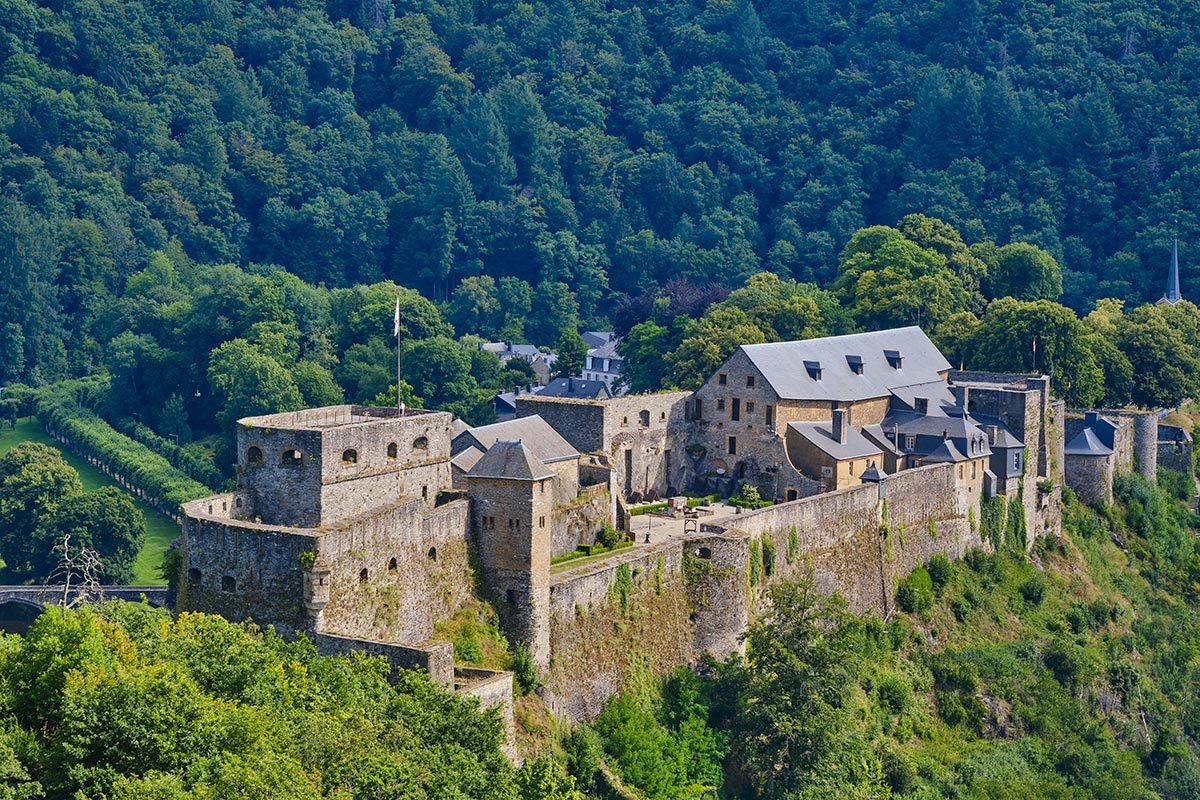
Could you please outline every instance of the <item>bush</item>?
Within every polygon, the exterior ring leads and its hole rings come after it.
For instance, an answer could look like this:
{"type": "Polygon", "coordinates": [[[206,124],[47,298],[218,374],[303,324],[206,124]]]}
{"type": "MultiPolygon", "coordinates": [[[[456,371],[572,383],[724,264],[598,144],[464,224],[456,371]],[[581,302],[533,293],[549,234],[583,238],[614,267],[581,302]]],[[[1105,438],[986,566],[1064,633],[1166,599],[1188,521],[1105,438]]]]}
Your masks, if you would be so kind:
{"type": "Polygon", "coordinates": [[[923,567],[919,567],[901,582],[897,589],[896,598],[897,605],[904,611],[908,613],[918,613],[926,610],[931,607],[933,596],[933,585],[928,571],[923,567]]]}
{"type": "Polygon", "coordinates": [[[537,689],[539,685],[538,675],[529,648],[524,642],[519,642],[513,650],[510,668],[514,675],[520,694],[526,694],[537,689]]]}
{"type": "Polygon", "coordinates": [[[912,689],[910,683],[904,676],[893,673],[887,673],[879,677],[876,688],[880,705],[891,713],[896,714],[903,714],[909,709],[912,699],[912,689]]]}
{"type": "Polygon", "coordinates": [[[1038,605],[1043,601],[1047,586],[1045,576],[1040,572],[1035,572],[1020,585],[1019,592],[1024,599],[1031,604],[1038,605]]]}
{"type": "Polygon", "coordinates": [[[880,752],[880,761],[885,779],[895,794],[900,795],[906,794],[913,789],[917,780],[917,773],[915,768],[904,753],[893,747],[889,747],[880,752]]]}
{"type": "Polygon", "coordinates": [[[597,533],[596,540],[599,544],[606,548],[610,549],[616,546],[622,539],[622,534],[606,521],[601,530],[597,533]]]}
{"type": "Polygon", "coordinates": [[[935,591],[940,596],[945,587],[953,579],[953,565],[945,554],[939,553],[932,556],[928,562],[927,569],[935,591]]]}

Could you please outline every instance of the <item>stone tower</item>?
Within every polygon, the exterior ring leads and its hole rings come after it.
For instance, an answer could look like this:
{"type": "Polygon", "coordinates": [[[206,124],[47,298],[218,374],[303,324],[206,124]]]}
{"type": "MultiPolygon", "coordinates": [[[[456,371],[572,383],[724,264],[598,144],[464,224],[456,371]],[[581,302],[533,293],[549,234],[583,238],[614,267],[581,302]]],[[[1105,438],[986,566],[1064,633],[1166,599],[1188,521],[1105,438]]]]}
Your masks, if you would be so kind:
{"type": "Polygon", "coordinates": [[[472,504],[472,530],[486,586],[498,609],[502,627],[512,640],[526,642],[539,669],[547,668],[550,659],[549,624],[551,537],[554,471],[537,459],[521,441],[497,441],[478,461],[465,477],[472,504]]]}

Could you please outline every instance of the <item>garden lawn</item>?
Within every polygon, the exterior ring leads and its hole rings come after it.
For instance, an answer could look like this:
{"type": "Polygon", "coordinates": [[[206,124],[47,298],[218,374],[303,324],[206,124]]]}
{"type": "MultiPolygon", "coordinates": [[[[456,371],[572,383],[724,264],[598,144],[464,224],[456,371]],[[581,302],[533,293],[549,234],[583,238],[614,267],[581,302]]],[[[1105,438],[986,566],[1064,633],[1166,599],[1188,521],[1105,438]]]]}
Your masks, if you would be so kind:
{"type": "MultiPolygon", "coordinates": [[[[134,565],[134,584],[143,585],[165,584],[159,573],[163,556],[170,544],[180,533],[180,527],[170,519],[135,497],[135,501],[145,517],[147,529],[146,541],[134,565]]],[[[18,422],[15,430],[0,424],[0,456],[24,440],[46,444],[60,450],[68,463],[78,471],[85,490],[90,491],[117,483],[53,439],[37,425],[32,417],[18,422]]]]}

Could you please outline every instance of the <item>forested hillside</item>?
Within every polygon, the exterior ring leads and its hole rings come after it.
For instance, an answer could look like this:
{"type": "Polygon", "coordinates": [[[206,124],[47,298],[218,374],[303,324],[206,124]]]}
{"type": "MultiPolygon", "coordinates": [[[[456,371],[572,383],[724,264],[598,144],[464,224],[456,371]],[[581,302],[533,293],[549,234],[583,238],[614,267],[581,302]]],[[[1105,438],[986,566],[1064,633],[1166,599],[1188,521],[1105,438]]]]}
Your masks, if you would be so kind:
{"type": "Polygon", "coordinates": [[[104,333],[122,326],[112,305],[157,249],[202,263],[276,264],[307,281],[338,286],[389,279],[444,300],[465,276],[508,278],[507,295],[560,296],[587,323],[608,315],[612,292],[636,294],[676,277],[734,287],[761,269],[820,284],[833,278],[837,255],[855,230],[921,211],[960,229],[966,243],[1029,241],[1049,251],[1064,267],[1065,302],[1083,313],[1096,297],[1150,300],[1158,295],[1175,219],[1186,245],[1200,234],[1195,212],[1200,175],[1196,98],[1200,96],[1200,10],[1179,0],[1044,3],[988,0],[911,3],[784,0],[630,3],[402,3],[385,0],[265,2],[2,2],[0,14],[0,357],[10,378],[50,380],[87,371],[93,336],[82,323],[98,315],[104,333]]]}

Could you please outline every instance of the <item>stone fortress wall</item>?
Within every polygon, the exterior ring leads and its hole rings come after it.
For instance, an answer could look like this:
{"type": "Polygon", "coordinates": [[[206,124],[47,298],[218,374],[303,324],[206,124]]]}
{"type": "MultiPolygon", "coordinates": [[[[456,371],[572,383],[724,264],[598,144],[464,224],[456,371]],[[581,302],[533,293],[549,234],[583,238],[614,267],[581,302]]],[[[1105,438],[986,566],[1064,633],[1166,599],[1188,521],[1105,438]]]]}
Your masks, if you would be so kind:
{"type": "MultiPolygon", "coordinates": [[[[465,496],[449,499],[449,415],[421,411],[399,419],[392,410],[345,406],[246,421],[239,433],[239,491],[187,504],[184,530],[187,579],[180,605],[310,633],[324,647],[339,653],[366,641],[395,666],[422,665],[441,682],[491,695],[498,685],[488,677],[456,671],[444,643],[428,641],[436,625],[471,601],[479,577],[511,641],[527,643],[543,676],[543,695],[552,710],[573,719],[592,716],[641,663],[660,674],[708,656],[721,659],[737,651],[771,584],[810,575],[820,589],[845,594],[853,609],[889,615],[897,582],[936,552],[956,558],[982,542],[978,523],[985,478],[971,461],[905,469],[882,480],[749,511],[576,566],[550,567],[550,558],[594,539],[598,520],[622,521],[622,499],[658,497],[705,485],[719,455],[696,443],[714,438],[700,429],[689,392],[672,392],[592,401],[524,396],[517,399],[518,416],[539,415],[586,457],[553,476],[519,480],[467,476],[465,496]]],[[[956,390],[971,412],[997,416],[1027,443],[1026,469],[1011,491],[1022,496],[1030,539],[1059,529],[1059,488],[1064,476],[1063,441],[1068,427],[1062,403],[1051,399],[1045,377],[958,373],[956,390]]],[[[766,408],[756,406],[742,422],[771,439],[781,453],[782,438],[766,428],[766,408]]],[[[729,490],[750,477],[726,473],[729,490]]],[[[1141,463],[1135,423],[1130,449],[1141,463]]],[[[769,476],[773,464],[763,462],[752,470],[769,476]]]]}

